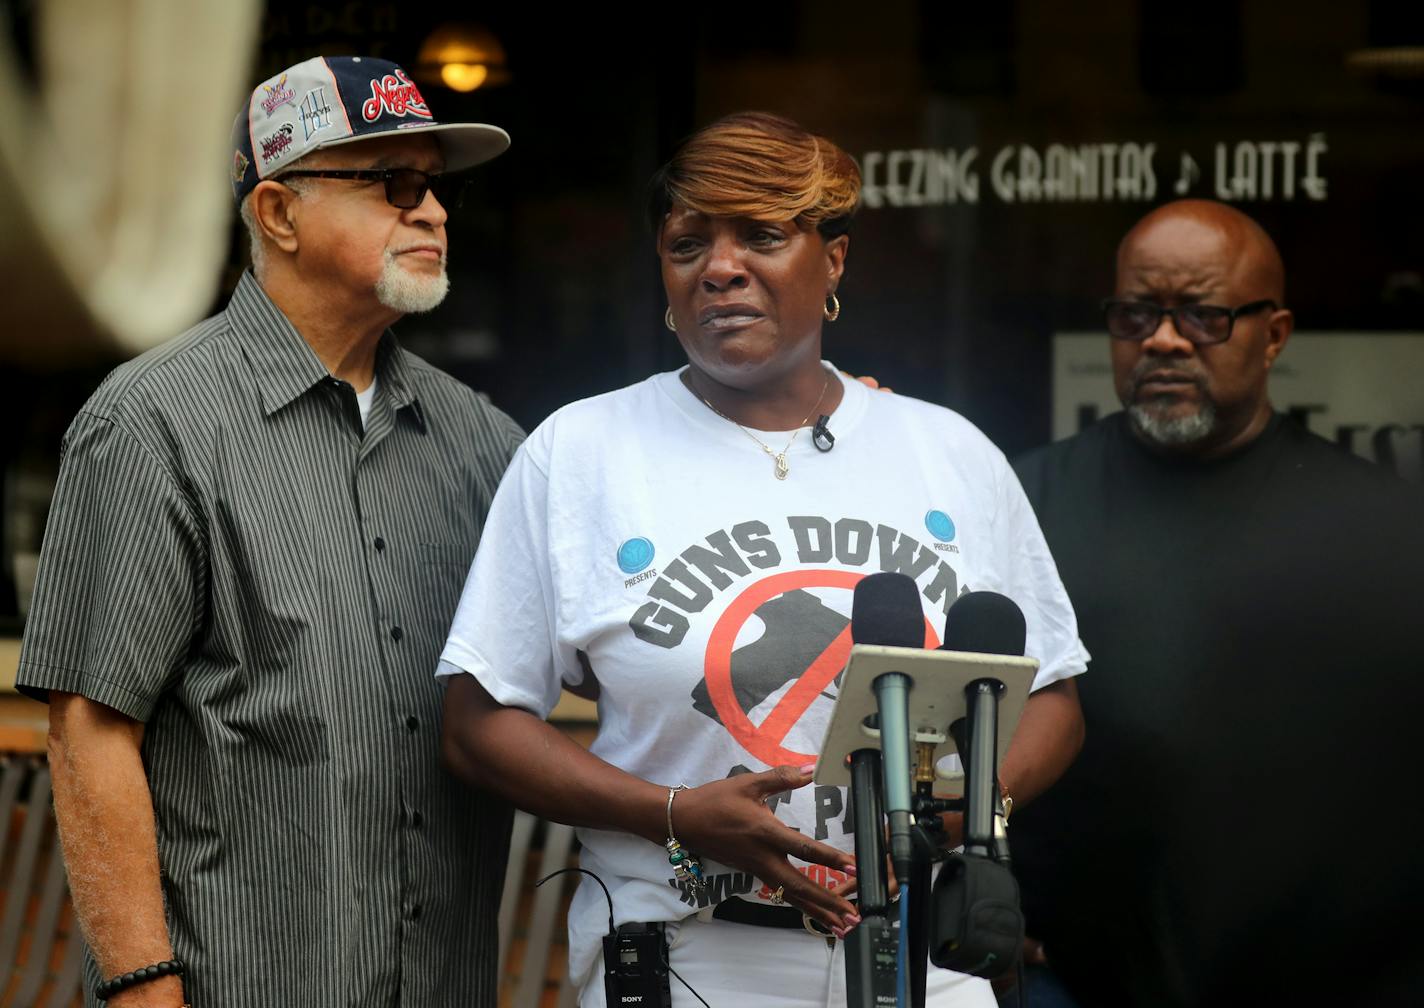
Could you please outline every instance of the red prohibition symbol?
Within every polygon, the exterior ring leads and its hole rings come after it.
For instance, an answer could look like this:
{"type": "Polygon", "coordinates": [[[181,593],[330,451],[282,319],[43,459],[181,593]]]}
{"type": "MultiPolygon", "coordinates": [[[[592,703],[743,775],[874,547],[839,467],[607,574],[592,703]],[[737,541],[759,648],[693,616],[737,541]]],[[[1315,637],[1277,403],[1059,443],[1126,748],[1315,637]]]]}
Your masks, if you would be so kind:
{"type": "MultiPolygon", "coordinates": [[[[713,628],[706,650],[705,675],[710,699],[730,734],[752,755],[768,766],[789,765],[799,767],[815,760],[816,755],[792,751],[782,745],[787,734],[842,671],[846,663],[852,643],[849,624],[796,679],[759,726],[753,723],[736,698],[731,676],[732,653],[738,634],[757,608],[775,596],[798,589],[827,588],[852,591],[865,574],[833,569],[808,569],[773,574],[749,586],[729,606],[713,628]]],[[[927,618],[925,648],[936,648],[940,640],[927,618]]]]}

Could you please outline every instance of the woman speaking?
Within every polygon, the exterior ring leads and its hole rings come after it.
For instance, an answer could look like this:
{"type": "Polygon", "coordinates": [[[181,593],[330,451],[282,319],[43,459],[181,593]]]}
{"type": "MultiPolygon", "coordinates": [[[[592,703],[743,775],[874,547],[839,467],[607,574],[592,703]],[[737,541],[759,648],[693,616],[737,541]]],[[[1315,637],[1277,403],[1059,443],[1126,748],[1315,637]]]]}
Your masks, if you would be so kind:
{"type": "MultiPolygon", "coordinates": [[[[842,936],[859,921],[843,893],[854,873],[852,824],[843,789],[808,784],[849,646],[848,619],[854,584],[870,572],[899,571],[915,579],[929,626],[942,628],[944,613],[962,590],[995,589],[1020,603],[1028,622],[1028,650],[1042,666],[999,776],[1016,803],[1030,799],[1058,777],[1075,753],[1083,730],[1072,678],[1086,666],[1072,611],[1028,503],[1002,454],[968,422],[949,410],[847,381],[822,356],[822,325],[835,321],[860,178],[853,160],[833,144],[780,117],[749,113],[724,118],[691,137],[655,176],[650,209],[668,304],[665,320],[687,354],[687,367],[562,408],[536,429],[514,458],[497,495],[437,674],[449,677],[442,730],[447,761],[462,776],[541,816],[581,827],[582,865],[609,887],[616,921],[662,925],[673,971],[712,1005],[787,1008],[845,1004],[842,936]],[[599,697],[599,732],[588,752],[544,721],[565,686],[599,697]]],[[[608,913],[602,890],[585,877],[570,911],[570,957],[585,1007],[605,1004],[600,960],[608,913]]],[[[986,981],[931,968],[929,1005],[993,1005],[986,981]]],[[[696,1003],[675,984],[674,1005],[696,1003]]]]}

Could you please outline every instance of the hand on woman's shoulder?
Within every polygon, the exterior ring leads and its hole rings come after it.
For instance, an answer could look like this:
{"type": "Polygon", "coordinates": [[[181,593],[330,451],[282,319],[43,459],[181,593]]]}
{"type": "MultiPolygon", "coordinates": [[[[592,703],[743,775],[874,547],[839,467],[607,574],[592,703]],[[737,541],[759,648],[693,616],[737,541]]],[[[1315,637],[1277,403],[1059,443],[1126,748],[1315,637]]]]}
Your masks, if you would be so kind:
{"type": "Polygon", "coordinates": [[[859,381],[871,389],[893,394],[893,390],[890,386],[882,385],[874,376],[856,376],[852,375],[847,372],[841,372],[848,377],[859,381]]]}

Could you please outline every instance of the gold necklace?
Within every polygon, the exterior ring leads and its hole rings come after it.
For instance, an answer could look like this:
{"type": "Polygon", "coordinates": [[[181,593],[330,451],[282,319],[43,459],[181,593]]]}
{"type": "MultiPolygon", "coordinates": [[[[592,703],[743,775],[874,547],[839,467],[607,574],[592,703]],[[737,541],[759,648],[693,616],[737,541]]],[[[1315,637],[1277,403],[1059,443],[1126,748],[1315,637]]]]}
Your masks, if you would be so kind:
{"type": "Polygon", "coordinates": [[[774,470],[777,480],[785,480],[790,472],[786,456],[800,431],[817,412],[829,386],[832,376],[828,372],[821,392],[811,410],[793,432],[792,436],[780,453],[774,452],[772,448],[758,438],[747,428],[720,411],[709,401],[694,389],[694,393],[710,409],[720,417],[735,425],[758,445],[774,462],[774,470]]]}

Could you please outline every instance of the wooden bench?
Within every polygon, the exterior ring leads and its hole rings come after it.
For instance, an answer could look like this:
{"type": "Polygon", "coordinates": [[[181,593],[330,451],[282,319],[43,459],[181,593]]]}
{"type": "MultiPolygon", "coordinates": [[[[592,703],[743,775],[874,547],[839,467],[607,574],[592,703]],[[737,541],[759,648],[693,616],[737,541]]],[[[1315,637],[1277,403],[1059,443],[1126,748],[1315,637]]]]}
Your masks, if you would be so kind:
{"type": "Polygon", "coordinates": [[[557,877],[536,889],[534,883],[557,870],[575,865],[573,827],[542,821],[527,813],[516,811],[499,917],[501,977],[500,1008],[573,1008],[577,994],[568,978],[566,929],[567,907],[578,878],[577,872],[557,877]]]}
{"type": "Polygon", "coordinates": [[[7,825],[0,837],[0,882],[3,886],[3,908],[0,912],[0,1004],[9,1008],[67,1008],[79,1005],[84,943],[72,910],[52,809],[49,771],[43,756],[30,753],[0,754],[0,821],[7,825]]]}
{"type": "MultiPolygon", "coordinates": [[[[0,755],[0,817],[10,825],[0,836],[0,963],[5,966],[0,992],[0,1006],[10,1008],[77,1008],[80,1004],[84,942],[72,910],[52,809],[49,770],[41,755],[12,753],[0,755]]],[[[573,863],[573,828],[539,821],[525,812],[516,812],[499,916],[502,1008],[573,1008],[576,993],[568,982],[565,925],[568,904],[577,875],[559,876],[535,890],[534,881],[573,863]]]]}

